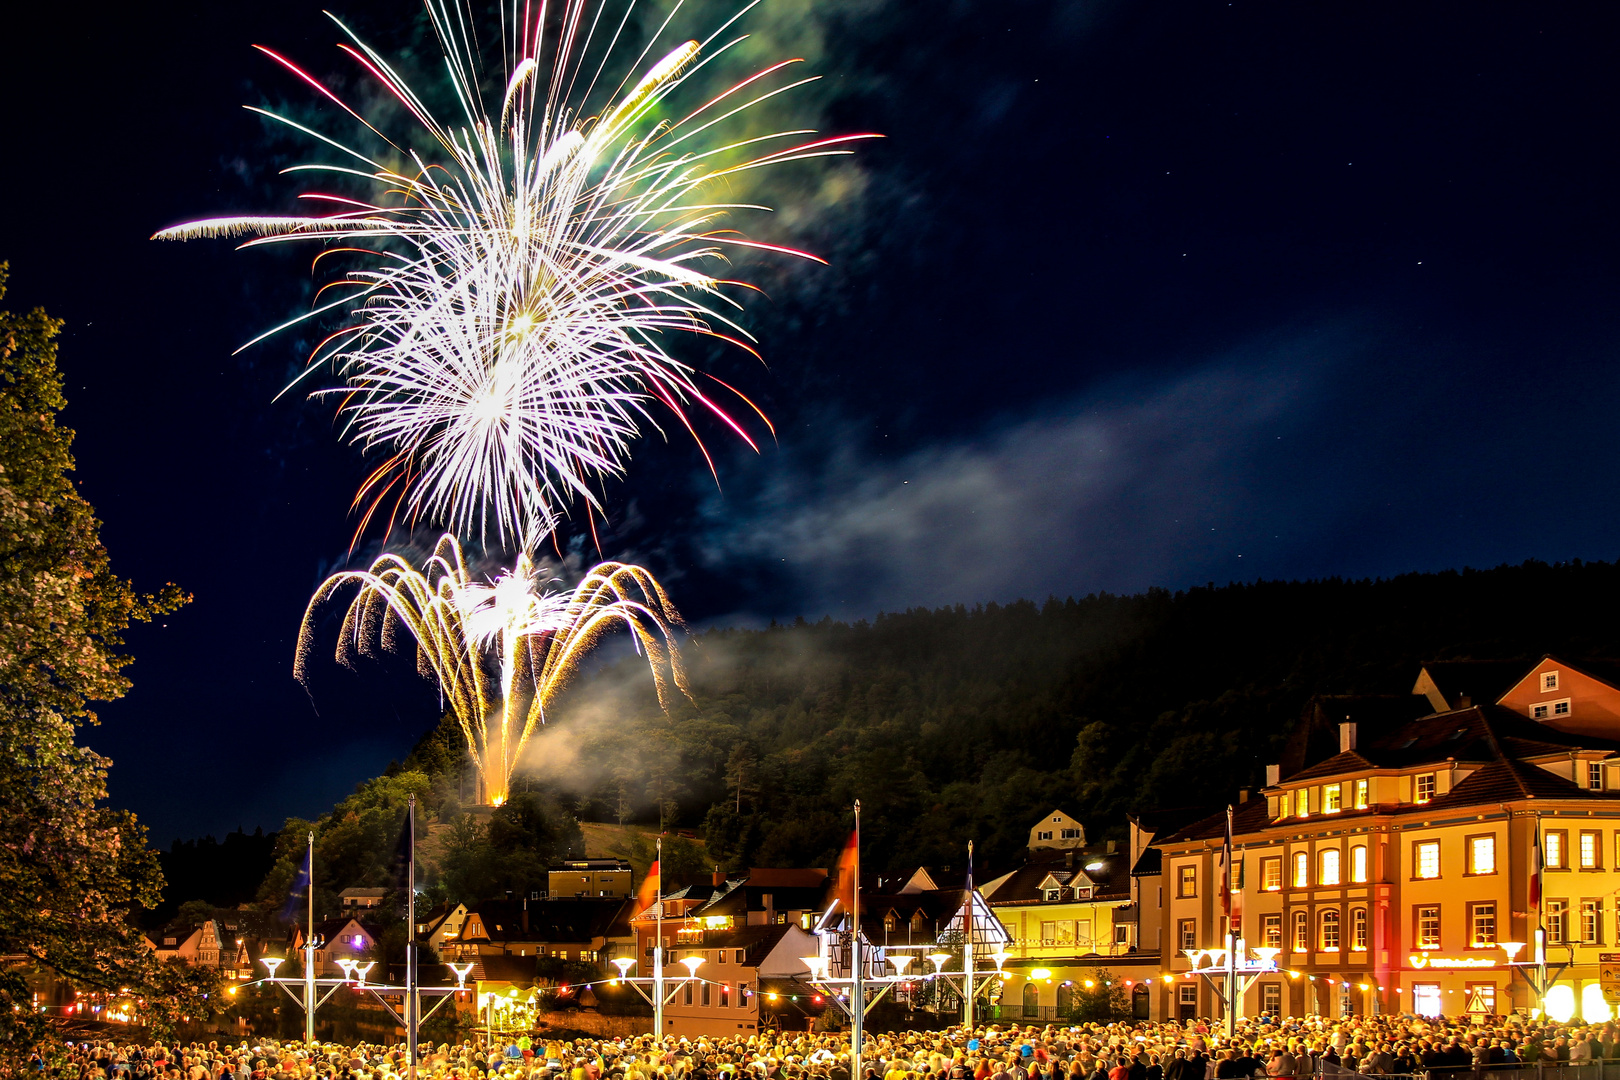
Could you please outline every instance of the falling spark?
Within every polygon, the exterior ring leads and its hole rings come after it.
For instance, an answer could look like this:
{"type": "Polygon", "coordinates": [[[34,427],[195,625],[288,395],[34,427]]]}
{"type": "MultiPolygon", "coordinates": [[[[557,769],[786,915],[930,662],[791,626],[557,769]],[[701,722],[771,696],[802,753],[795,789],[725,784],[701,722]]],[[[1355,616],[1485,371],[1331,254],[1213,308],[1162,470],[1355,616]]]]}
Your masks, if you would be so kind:
{"type": "Polygon", "coordinates": [[[525,554],[492,581],[479,581],[468,573],[460,543],[446,534],[419,570],[397,554],[383,554],[367,570],[342,572],[329,577],[310,600],[301,626],[294,673],[303,682],[313,649],[318,611],[334,594],[351,585],[359,588],[345,613],[336,648],[337,660],[352,667],[358,657],[398,648],[401,628],[415,640],[419,673],[436,680],[460,726],[487,799],[496,806],[505,801],[522,749],[538,725],[545,723],[547,707],[602,635],[618,627],[626,628],[651,669],[660,704],[667,708],[672,687],[685,694],[688,688],[672,632],[681,622],[663,589],[646,569],[610,561],[593,567],[572,591],[555,590],[525,554]]]}

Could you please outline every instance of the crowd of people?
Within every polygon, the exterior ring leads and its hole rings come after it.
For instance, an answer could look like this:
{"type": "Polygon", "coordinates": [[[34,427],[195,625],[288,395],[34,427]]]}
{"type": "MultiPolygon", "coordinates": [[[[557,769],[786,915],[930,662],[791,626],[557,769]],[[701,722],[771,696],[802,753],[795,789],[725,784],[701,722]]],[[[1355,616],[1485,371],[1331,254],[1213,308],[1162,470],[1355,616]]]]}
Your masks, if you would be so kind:
{"type": "MultiPolygon", "coordinates": [[[[868,1033],[858,1078],[852,1075],[848,1033],[771,1032],[738,1037],[632,1037],[616,1039],[479,1038],[419,1047],[418,1077],[422,1080],[1224,1080],[1360,1074],[1482,1080],[1485,1070],[1620,1062],[1620,1029],[1615,1025],[1562,1025],[1511,1018],[1486,1018],[1484,1023],[1405,1015],[1341,1019],[1257,1017],[1242,1021],[1233,1037],[1208,1022],[1008,1025],[926,1032],[868,1033]]],[[[148,1046],[101,1040],[61,1044],[34,1055],[33,1069],[56,1080],[405,1080],[409,1068],[404,1045],[294,1043],[266,1039],[148,1046]]]]}

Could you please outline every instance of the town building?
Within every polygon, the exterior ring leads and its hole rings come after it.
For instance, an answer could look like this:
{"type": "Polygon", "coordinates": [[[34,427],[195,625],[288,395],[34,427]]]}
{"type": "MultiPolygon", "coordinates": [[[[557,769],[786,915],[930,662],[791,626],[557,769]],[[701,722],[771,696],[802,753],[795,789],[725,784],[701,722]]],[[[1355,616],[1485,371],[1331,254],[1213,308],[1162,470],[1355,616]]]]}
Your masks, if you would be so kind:
{"type": "Polygon", "coordinates": [[[633,871],[630,862],[618,859],[583,859],[568,861],[548,871],[548,898],[582,898],[586,897],[623,899],[634,896],[633,871]]]}
{"type": "MultiPolygon", "coordinates": [[[[1005,941],[1004,971],[1009,973],[993,1016],[998,1019],[1054,1020],[1067,1018],[1072,1013],[1075,988],[1090,980],[1122,980],[1131,994],[1142,980],[1158,974],[1158,956],[1141,950],[1139,924],[1141,906],[1132,872],[1135,858],[1113,841],[1088,846],[1083,825],[1060,810],[1051,811],[1031,828],[1025,858],[1019,866],[983,884],[982,900],[997,921],[1005,941]]],[[[976,968],[982,968],[976,949],[976,968]]]]}
{"type": "Polygon", "coordinates": [[[525,900],[488,901],[467,907],[458,935],[441,939],[439,954],[448,962],[479,962],[490,956],[542,957],[601,965],[617,951],[629,951],[633,937],[628,923],[635,901],[624,899],[563,899],[525,900]]]}
{"type": "MultiPolygon", "coordinates": [[[[1360,713],[1351,702],[1339,722],[1337,752],[1290,772],[1272,765],[1263,792],[1241,794],[1233,808],[1232,904],[1238,933],[1249,948],[1275,949],[1279,972],[1258,978],[1242,1004],[1244,1014],[1501,1013],[1540,1005],[1508,963],[1528,959],[1538,931],[1545,933],[1550,964],[1568,963],[1545,1001],[1551,1018],[1606,1022],[1612,1014],[1599,985],[1598,954],[1616,948],[1620,867],[1620,669],[1544,658],[1510,676],[1501,665],[1425,664],[1413,693],[1430,711],[1418,719],[1394,719],[1385,704],[1360,713]],[[1538,848],[1544,864],[1539,905],[1530,894],[1538,848]]],[[[1219,1012],[1213,987],[1191,973],[1203,950],[1224,948],[1228,917],[1219,882],[1227,816],[1223,810],[1152,842],[1159,849],[1167,895],[1161,915],[1169,940],[1155,996],[1164,1016],[1208,1016],[1219,1012]]]]}
{"type": "Polygon", "coordinates": [[[339,895],[340,909],[347,914],[367,911],[381,907],[388,892],[385,888],[357,888],[344,889],[339,895]]]}

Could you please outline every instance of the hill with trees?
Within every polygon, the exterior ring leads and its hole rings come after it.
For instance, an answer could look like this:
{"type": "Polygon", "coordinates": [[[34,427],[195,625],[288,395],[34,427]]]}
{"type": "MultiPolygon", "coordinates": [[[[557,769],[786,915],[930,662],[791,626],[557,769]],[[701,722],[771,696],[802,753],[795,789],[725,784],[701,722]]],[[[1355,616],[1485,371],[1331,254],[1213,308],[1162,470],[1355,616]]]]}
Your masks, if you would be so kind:
{"type": "MultiPolygon", "coordinates": [[[[290,821],[278,839],[278,863],[259,891],[262,905],[279,904],[300,860],[306,827],[317,831],[317,875],[323,907],[348,885],[385,885],[406,794],[417,792],[424,812],[423,876],[439,896],[470,900],[541,886],[546,864],[582,852],[578,821],[641,821],[697,835],[703,845],[672,840],[665,854],[676,866],[831,865],[849,829],[849,804],[862,800],[865,865],[879,871],[906,872],[920,864],[961,867],[966,840],[975,839],[982,868],[1016,858],[1034,818],[1056,805],[1084,820],[1093,837],[1121,836],[1131,811],[1227,800],[1242,786],[1258,787],[1321,694],[1409,694],[1421,663],[1437,659],[1534,659],[1550,651],[1568,660],[1620,656],[1620,631],[1609,616],[1620,596],[1620,569],[1611,563],[1573,563],[1406,575],[1387,580],[1276,582],[902,612],[852,624],[829,621],[702,633],[683,647],[691,695],[668,715],[659,709],[640,661],[627,660],[580,675],[524,758],[512,802],[492,812],[472,810],[459,731],[451,718],[427,734],[410,757],[314,823],[290,821]]],[[[627,852],[643,867],[651,850],[627,852]]]]}

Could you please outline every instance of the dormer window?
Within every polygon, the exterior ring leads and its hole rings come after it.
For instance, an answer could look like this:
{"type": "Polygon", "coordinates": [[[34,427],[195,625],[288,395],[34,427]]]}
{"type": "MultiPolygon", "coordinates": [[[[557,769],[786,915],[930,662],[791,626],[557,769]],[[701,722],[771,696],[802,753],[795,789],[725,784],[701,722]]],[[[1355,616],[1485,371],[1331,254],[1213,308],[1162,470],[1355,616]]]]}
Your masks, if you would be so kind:
{"type": "Polygon", "coordinates": [[[1323,789],[1322,809],[1324,813],[1330,814],[1339,812],[1341,808],[1342,788],[1340,784],[1326,785],[1323,789]]]}
{"type": "Polygon", "coordinates": [[[1058,902],[1061,898],[1061,887],[1052,887],[1044,890],[1044,900],[1048,902],[1058,902]]]}
{"type": "Polygon", "coordinates": [[[1556,692],[1559,688],[1559,670],[1548,671],[1543,673],[1541,679],[1541,693],[1556,692]]]}
{"type": "Polygon", "coordinates": [[[1416,803],[1426,803],[1434,799],[1436,788],[1436,775],[1432,773],[1416,776],[1414,799],[1416,803]]]}
{"type": "Polygon", "coordinates": [[[1088,886],[1086,887],[1078,887],[1073,890],[1076,899],[1086,900],[1092,898],[1092,888],[1088,886]]]}
{"type": "Polygon", "coordinates": [[[1295,794],[1295,816],[1304,818],[1309,815],[1309,788],[1299,788],[1295,794]]]}
{"type": "Polygon", "coordinates": [[[886,914],[884,921],[885,931],[892,933],[898,929],[898,919],[895,912],[891,911],[886,914]]]}

